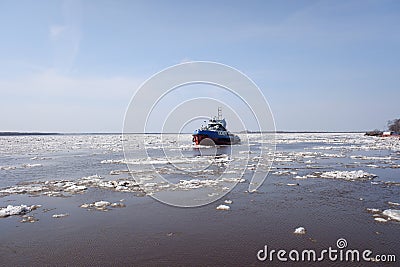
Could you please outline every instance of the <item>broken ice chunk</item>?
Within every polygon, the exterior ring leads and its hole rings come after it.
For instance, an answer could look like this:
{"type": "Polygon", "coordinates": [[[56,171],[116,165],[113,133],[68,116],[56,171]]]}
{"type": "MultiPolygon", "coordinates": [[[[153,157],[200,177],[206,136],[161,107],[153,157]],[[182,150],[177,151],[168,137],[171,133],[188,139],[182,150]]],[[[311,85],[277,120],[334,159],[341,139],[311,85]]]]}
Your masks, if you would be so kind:
{"type": "Polygon", "coordinates": [[[40,220],[38,219],[33,216],[23,215],[22,218],[23,219],[19,222],[24,223],[30,222],[28,223],[34,223],[40,220]]]}
{"type": "Polygon", "coordinates": [[[222,210],[226,211],[230,210],[230,207],[226,205],[220,204],[222,205],[220,205],[215,209],[220,210],[222,210]]]}
{"type": "Polygon", "coordinates": [[[379,213],[380,211],[380,209],[372,208],[366,208],[366,211],[370,213],[379,213]]]}
{"type": "Polygon", "coordinates": [[[353,181],[356,180],[370,180],[376,177],[377,175],[366,172],[362,170],[357,170],[359,171],[335,171],[325,172],[321,174],[321,178],[326,178],[341,179],[353,181]]]}
{"type": "Polygon", "coordinates": [[[125,204],[116,202],[117,203],[113,203],[112,202],[111,207],[115,207],[122,208],[127,206],[125,204]]]}
{"type": "Polygon", "coordinates": [[[294,234],[298,234],[301,235],[306,234],[306,229],[303,227],[299,227],[295,229],[294,234]]]}
{"type": "Polygon", "coordinates": [[[400,221],[400,210],[388,209],[386,210],[384,210],[382,214],[388,217],[393,220],[400,221]]]}
{"type": "Polygon", "coordinates": [[[94,209],[105,211],[107,211],[109,207],[116,208],[121,208],[126,207],[126,205],[120,202],[117,202],[113,203],[106,201],[103,200],[101,201],[94,202],[89,204],[85,203],[80,206],[81,208],[94,209]]]}
{"type": "Polygon", "coordinates": [[[72,192],[76,192],[83,191],[87,189],[87,187],[82,185],[74,185],[76,184],[72,185],[64,189],[65,191],[72,192]]]}
{"type": "Polygon", "coordinates": [[[69,216],[69,214],[67,213],[63,213],[65,214],[55,214],[51,216],[54,218],[61,218],[69,216]]]}
{"type": "Polygon", "coordinates": [[[17,168],[16,166],[0,166],[0,170],[13,170],[17,168]]]}
{"type": "Polygon", "coordinates": [[[388,201],[388,204],[392,206],[400,206],[400,203],[399,203],[388,201]]]}
{"type": "Polygon", "coordinates": [[[37,167],[41,167],[43,165],[41,164],[23,164],[22,167],[27,168],[37,167]]]}
{"type": "Polygon", "coordinates": [[[374,218],[375,221],[380,222],[387,222],[387,220],[383,218],[379,217],[374,218]]]}
{"type": "Polygon", "coordinates": [[[307,175],[301,176],[298,175],[293,178],[295,179],[307,179],[308,178],[307,175]]]}
{"type": "Polygon", "coordinates": [[[154,187],[158,184],[157,183],[152,182],[144,184],[145,187],[154,187]]]}
{"type": "Polygon", "coordinates": [[[97,201],[99,202],[95,202],[94,205],[96,207],[105,207],[110,205],[111,203],[107,201],[97,201]]]}
{"type": "Polygon", "coordinates": [[[22,205],[18,206],[8,205],[8,206],[4,208],[0,208],[0,218],[5,217],[16,215],[22,215],[30,212],[42,206],[38,205],[31,205],[33,206],[22,205]]]}

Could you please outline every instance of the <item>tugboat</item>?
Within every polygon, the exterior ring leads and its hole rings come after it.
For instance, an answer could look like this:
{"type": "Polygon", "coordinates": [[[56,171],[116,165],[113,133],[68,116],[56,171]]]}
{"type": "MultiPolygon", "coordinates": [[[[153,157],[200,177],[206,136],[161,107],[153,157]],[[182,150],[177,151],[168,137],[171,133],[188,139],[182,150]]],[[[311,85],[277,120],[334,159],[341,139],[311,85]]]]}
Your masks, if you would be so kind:
{"type": "Polygon", "coordinates": [[[240,138],[236,135],[229,132],[226,128],[226,122],[224,118],[222,118],[222,110],[219,106],[218,111],[218,116],[213,118],[209,120],[207,126],[203,126],[199,129],[195,130],[193,134],[193,142],[197,145],[207,145],[211,146],[218,145],[232,145],[240,143],[240,138]]]}

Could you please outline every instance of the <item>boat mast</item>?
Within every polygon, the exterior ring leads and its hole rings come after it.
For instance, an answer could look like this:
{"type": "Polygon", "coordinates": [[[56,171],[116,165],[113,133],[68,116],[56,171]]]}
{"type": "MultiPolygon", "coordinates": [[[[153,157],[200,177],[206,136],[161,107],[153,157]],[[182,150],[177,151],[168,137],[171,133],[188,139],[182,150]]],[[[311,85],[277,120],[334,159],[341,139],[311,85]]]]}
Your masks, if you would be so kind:
{"type": "Polygon", "coordinates": [[[220,107],[218,107],[218,120],[222,120],[222,108],[220,107]]]}

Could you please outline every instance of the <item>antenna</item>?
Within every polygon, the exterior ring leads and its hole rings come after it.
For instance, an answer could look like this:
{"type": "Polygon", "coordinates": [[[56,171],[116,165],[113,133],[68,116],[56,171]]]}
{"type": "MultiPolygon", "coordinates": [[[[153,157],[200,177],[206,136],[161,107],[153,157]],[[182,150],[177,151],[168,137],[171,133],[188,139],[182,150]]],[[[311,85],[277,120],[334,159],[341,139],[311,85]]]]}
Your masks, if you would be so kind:
{"type": "Polygon", "coordinates": [[[218,107],[218,120],[222,120],[222,108],[220,107],[218,107]]]}

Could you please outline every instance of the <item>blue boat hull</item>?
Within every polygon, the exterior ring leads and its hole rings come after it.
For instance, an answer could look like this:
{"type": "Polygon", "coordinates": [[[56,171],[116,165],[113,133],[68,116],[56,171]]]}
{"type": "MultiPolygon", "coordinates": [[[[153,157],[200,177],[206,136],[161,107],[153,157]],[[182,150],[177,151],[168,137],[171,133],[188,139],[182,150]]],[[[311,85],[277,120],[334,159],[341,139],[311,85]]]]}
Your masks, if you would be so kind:
{"type": "Polygon", "coordinates": [[[196,130],[193,134],[193,141],[197,145],[231,145],[240,143],[240,139],[237,135],[231,134],[226,133],[228,132],[222,131],[199,130],[198,130],[196,130]]]}

